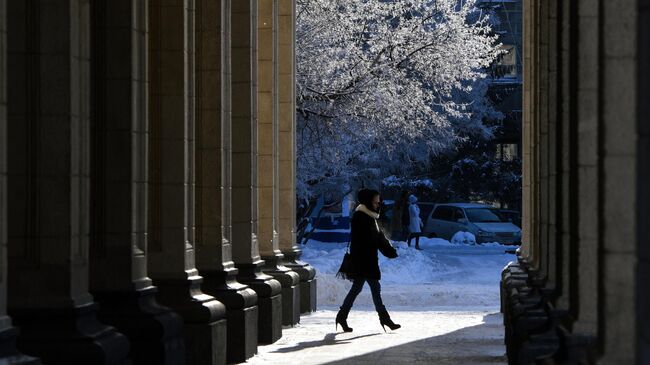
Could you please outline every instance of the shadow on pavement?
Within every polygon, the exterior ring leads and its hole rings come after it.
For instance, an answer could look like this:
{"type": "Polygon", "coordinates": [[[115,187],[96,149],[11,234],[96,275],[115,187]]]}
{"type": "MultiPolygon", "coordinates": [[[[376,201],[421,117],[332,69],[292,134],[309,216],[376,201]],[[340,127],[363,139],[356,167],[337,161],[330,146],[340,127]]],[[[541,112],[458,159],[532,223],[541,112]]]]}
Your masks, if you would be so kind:
{"type": "Polygon", "coordinates": [[[348,338],[341,340],[337,340],[336,336],[343,333],[329,333],[321,340],[309,341],[301,342],[291,347],[283,348],[273,351],[275,353],[286,353],[298,351],[303,350],[308,348],[324,346],[329,346],[348,343],[356,339],[367,337],[376,336],[380,334],[371,334],[359,336],[348,338]]]}
{"type": "MultiPolygon", "coordinates": [[[[477,365],[502,365],[507,364],[503,342],[503,328],[500,314],[491,314],[483,317],[484,323],[475,326],[463,328],[443,335],[428,338],[345,359],[328,363],[328,365],[351,364],[431,364],[444,365],[448,364],[477,365]]],[[[410,330],[417,332],[417,328],[402,328],[396,331],[410,330]]]]}

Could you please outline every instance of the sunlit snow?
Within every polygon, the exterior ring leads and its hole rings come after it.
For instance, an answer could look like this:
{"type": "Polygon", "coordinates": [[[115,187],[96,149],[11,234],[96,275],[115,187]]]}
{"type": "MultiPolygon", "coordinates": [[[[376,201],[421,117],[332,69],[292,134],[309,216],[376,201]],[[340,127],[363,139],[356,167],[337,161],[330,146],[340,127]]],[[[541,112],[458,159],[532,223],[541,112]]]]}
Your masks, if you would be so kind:
{"type": "MultiPolygon", "coordinates": [[[[402,242],[392,242],[398,251],[398,258],[391,260],[380,255],[380,266],[382,273],[382,296],[385,304],[389,309],[400,310],[494,309],[499,307],[499,283],[501,269],[510,261],[514,260],[515,256],[506,252],[515,248],[494,243],[479,245],[454,244],[439,238],[430,239],[422,237],[420,243],[422,250],[418,251],[402,242]]],[[[335,276],[346,249],[346,244],[309,241],[307,245],[301,246],[303,253],[302,259],[317,269],[318,308],[338,308],[351,285],[349,281],[340,279],[335,276]]],[[[355,308],[373,309],[369,288],[366,286],[355,302],[355,308]]]]}

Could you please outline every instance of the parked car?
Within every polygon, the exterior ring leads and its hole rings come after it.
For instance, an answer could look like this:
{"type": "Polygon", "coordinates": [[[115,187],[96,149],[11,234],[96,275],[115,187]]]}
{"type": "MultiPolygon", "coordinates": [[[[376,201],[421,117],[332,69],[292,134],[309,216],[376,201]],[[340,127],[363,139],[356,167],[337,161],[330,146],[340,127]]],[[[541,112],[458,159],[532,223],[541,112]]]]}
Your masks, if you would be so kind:
{"type": "Polygon", "coordinates": [[[470,232],[476,237],[476,243],[494,242],[498,242],[502,244],[521,244],[521,229],[512,223],[503,219],[496,208],[485,204],[469,203],[449,203],[447,204],[437,204],[428,216],[423,232],[426,236],[435,236],[449,240],[459,231],[470,232]]]}
{"type": "Polygon", "coordinates": [[[521,215],[519,211],[512,210],[506,209],[498,209],[498,213],[502,218],[502,220],[511,222],[517,226],[517,227],[521,228],[521,215]]]}

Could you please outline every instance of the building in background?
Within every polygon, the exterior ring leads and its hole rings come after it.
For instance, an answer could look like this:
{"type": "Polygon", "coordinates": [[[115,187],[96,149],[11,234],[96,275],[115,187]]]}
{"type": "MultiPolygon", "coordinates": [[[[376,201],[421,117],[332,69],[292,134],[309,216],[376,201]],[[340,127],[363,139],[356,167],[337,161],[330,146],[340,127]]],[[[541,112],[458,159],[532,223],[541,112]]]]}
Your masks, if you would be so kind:
{"type": "Polygon", "coordinates": [[[497,110],[504,114],[503,120],[494,122],[500,127],[496,128],[494,141],[496,152],[496,157],[502,160],[510,160],[521,157],[522,95],[523,78],[522,73],[522,0],[481,0],[476,3],[481,9],[492,12],[496,15],[495,19],[494,32],[499,35],[498,41],[505,52],[492,66],[489,73],[492,80],[488,93],[489,97],[495,105],[497,110]]]}

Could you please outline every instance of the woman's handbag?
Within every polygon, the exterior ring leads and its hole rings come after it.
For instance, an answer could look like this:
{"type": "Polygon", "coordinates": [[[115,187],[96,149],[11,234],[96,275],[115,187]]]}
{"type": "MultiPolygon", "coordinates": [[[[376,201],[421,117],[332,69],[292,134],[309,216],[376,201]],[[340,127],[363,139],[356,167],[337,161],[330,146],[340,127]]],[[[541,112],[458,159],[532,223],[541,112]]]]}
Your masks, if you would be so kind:
{"type": "Polygon", "coordinates": [[[344,279],[351,280],[350,274],[352,267],[352,261],[351,256],[349,252],[349,248],[350,242],[348,242],[348,245],[346,249],[346,253],[344,254],[342,262],[338,271],[336,275],[336,277],[344,279]]]}

